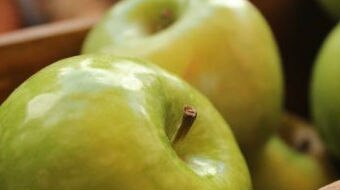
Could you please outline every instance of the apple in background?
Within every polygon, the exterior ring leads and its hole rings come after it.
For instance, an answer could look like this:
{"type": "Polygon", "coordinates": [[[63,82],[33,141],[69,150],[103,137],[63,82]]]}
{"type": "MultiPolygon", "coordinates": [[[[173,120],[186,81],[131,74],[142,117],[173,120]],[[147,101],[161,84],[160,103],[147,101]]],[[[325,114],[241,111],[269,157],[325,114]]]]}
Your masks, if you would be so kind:
{"type": "Polygon", "coordinates": [[[126,0],[118,3],[110,10],[106,16],[91,32],[87,38],[83,47],[83,53],[92,53],[99,52],[118,55],[142,57],[152,61],[164,68],[179,75],[206,95],[214,104],[231,126],[237,139],[245,153],[249,153],[265,142],[276,129],[281,112],[282,100],[282,76],[279,55],[269,27],[256,8],[247,1],[243,0],[165,0],[159,1],[137,0],[126,0]]]}
{"type": "Polygon", "coordinates": [[[315,128],[316,127],[299,116],[288,113],[285,113],[282,118],[282,126],[281,126],[278,134],[287,145],[296,151],[303,153],[312,157],[317,160],[325,169],[323,170],[327,171],[329,177],[333,177],[339,174],[339,173],[335,171],[331,158],[324,145],[318,133],[315,128]]]}
{"type": "Polygon", "coordinates": [[[271,138],[263,149],[258,151],[258,154],[252,159],[250,161],[249,165],[255,190],[271,190],[275,189],[279,190],[290,189],[317,189],[335,180],[336,174],[323,145],[318,135],[309,124],[302,119],[294,115],[289,114],[285,114],[282,119],[282,126],[279,134],[271,138]]]}
{"type": "Polygon", "coordinates": [[[317,189],[331,182],[334,178],[333,174],[329,172],[325,166],[316,158],[311,155],[299,152],[296,150],[290,147],[278,136],[273,136],[258,154],[256,158],[249,163],[250,171],[251,172],[254,190],[267,190],[302,189],[317,189]]]}
{"type": "Polygon", "coordinates": [[[338,0],[318,0],[323,8],[327,11],[327,13],[331,16],[336,20],[340,19],[340,1],[338,0]]]}
{"type": "Polygon", "coordinates": [[[339,97],[340,89],[340,41],[340,23],[336,27],[327,38],[320,51],[314,67],[311,88],[311,108],[312,114],[316,127],[330,152],[340,161],[340,95],[339,97]]]}
{"type": "Polygon", "coordinates": [[[18,187],[37,189],[92,188],[137,190],[144,189],[152,190],[171,189],[222,190],[240,190],[251,189],[249,174],[244,159],[230,130],[223,118],[207,99],[194,89],[180,79],[157,67],[139,60],[90,55],[70,58],[51,65],[34,75],[13,92],[0,109],[0,189],[14,189],[18,187]]]}
{"type": "Polygon", "coordinates": [[[302,119],[294,115],[286,113],[282,118],[282,126],[278,134],[273,136],[261,150],[259,150],[257,155],[250,160],[249,165],[255,190],[268,190],[301,189],[317,189],[329,183],[335,179],[336,173],[330,163],[328,156],[322,143],[318,135],[308,123],[302,119]]]}
{"type": "Polygon", "coordinates": [[[318,158],[318,159],[325,160],[329,159],[323,143],[320,138],[318,133],[315,131],[315,127],[306,121],[302,118],[296,115],[289,113],[285,113],[282,118],[282,126],[279,131],[279,135],[286,144],[301,152],[305,152],[318,158]]]}

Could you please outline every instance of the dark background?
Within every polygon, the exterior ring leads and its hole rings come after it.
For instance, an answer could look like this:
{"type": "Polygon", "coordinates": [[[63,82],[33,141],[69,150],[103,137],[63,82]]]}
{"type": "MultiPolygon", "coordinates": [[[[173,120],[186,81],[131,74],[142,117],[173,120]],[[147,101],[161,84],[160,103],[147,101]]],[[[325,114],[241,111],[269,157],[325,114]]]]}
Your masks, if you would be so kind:
{"type": "Polygon", "coordinates": [[[251,0],[262,12],[271,26],[278,43],[282,59],[285,81],[285,105],[288,110],[296,113],[308,119],[310,118],[309,105],[309,89],[311,78],[312,69],[320,47],[325,38],[336,23],[335,19],[330,18],[315,0],[251,0]]]}

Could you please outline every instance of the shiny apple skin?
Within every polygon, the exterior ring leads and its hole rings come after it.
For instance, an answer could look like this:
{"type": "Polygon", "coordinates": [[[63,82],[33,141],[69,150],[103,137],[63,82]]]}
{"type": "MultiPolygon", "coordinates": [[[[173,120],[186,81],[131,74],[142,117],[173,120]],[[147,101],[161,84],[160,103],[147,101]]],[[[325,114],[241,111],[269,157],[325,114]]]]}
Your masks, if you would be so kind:
{"type": "Polygon", "coordinates": [[[89,34],[83,48],[83,53],[101,52],[118,55],[143,57],[180,76],[191,84],[208,97],[230,125],[241,147],[246,154],[262,145],[277,128],[282,106],[282,77],[280,59],[275,41],[267,24],[257,9],[247,1],[241,0],[187,0],[183,1],[177,0],[156,1],[140,0],[127,0],[117,4],[106,16],[89,34]],[[155,31],[155,25],[162,25],[162,21],[149,21],[164,13],[173,14],[173,22],[168,26],[155,31]]]}
{"type": "Polygon", "coordinates": [[[51,65],[34,75],[15,90],[0,108],[0,189],[16,189],[20,187],[27,189],[72,189],[76,188],[83,189],[93,188],[98,189],[152,190],[175,189],[220,190],[246,190],[251,188],[249,174],[244,159],[230,130],[222,117],[205,97],[180,79],[153,65],[138,60],[105,56],[88,55],[75,57],[63,60],[51,65]],[[197,110],[198,115],[187,135],[174,144],[168,139],[173,136],[182,119],[184,105],[190,105],[197,110]]]}

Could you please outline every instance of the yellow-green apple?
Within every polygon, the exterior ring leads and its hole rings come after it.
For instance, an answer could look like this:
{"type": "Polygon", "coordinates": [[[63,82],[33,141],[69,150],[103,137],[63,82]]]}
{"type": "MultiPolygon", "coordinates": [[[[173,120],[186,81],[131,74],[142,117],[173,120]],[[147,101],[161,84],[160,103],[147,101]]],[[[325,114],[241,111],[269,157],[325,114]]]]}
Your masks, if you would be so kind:
{"type": "Polygon", "coordinates": [[[317,160],[311,156],[300,153],[286,145],[284,141],[278,137],[272,137],[262,151],[250,166],[254,188],[256,190],[270,190],[277,189],[275,190],[294,189],[317,189],[330,182],[332,178],[329,177],[327,172],[317,160]]]}
{"type": "Polygon", "coordinates": [[[290,114],[284,114],[282,121],[282,125],[280,133],[272,137],[263,148],[264,149],[258,151],[258,154],[251,159],[249,163],[254,187],[255,190],[265,190],[308,189],[317,189],[329,183],[335,179],[335,172],[332,167],[329,160],[323,145],[316,132],[311,127],[309,124],[300,118],[290,114]]]}
{"type": "Polygon", "coordinates": [[[329,36],[322,47],[320,51],[314,67],[311,90],[311,106],[312,114],[316,127],[324,141],[326,146],[334,156],[336,156],[339,161],[340,159],[340,95],[339,97],[340,89],[340,23],[337,26],[329,36]]]}
{"type": "Polygon", "coordinates": [[[338,20],[340,17],[340,1],[338,0],[318,0],[323,8],[328,12],[328,14],[332,16],[333,18],[338,20]]]}
{"type": "Polygon", "coordinates": [[[207,96],[222,114],[231,126],[237,139],[241,146],[248,150],[255,150],[257,146],[263,144],[276,128],[281,110],[282,98],[282,80],[279,55],[269,27],[256,8],[247,1],[243,0],[125,0],[115,5],[106,16],[91,32],[87,38],[83,47],[83,53],[101,52],[118,55],[143,57],[180,76],[198,89],[207,96]]]}
{"type": "Polygon", "coordinates": [[[220,114],[205,97],[180,79],[156,66],[138,60],[105,56],[88,55],[70,58],[51,65],[34,75],[13,92],[0,109],[0,187],[4,189],[86,189],[90,188],[101,189],[147,190],[176,189],[215,190],[245,190],[251,188],[250,179],[246,164],[231,131],[220,114]]]}
{"type": "Polygon", "coordinates": [[[279,131],[279,135],[286,144],[291,147],[298,151],[307,153],[316,157],[320,159],[327,159],[326,157],[328,156],[326,151],[324,145],[321,140],[313,125],[297,115],[286,112],[282,117],[282,123],[279,131]]]}

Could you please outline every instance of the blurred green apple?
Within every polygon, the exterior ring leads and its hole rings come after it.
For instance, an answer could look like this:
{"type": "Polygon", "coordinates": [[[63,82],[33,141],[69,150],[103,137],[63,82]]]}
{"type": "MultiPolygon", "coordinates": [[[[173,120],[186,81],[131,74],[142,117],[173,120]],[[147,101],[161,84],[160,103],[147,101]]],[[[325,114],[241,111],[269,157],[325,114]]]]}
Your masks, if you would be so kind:
{"type": "Polygon", "coordinates": [[[269,27],[257,9],[246,0],[125,0],[115,5],[106,16],[91,32],[87,38],[83,47],[83,53],[101,52],[118,55],[142,57],[152,61],[164,68],[179,75],[207,96],[222,114],[231,126],[238,141],[243,149],[248,152],[263,144],[276,129],[281,111],[282,99],[282,79],[279,55],[269,27]]]}
{"type": "Polygon", "coordinates": [[[316,131],[311,126],[309,123],[295,115],[287,113],[282,116],[281,129],[277,135],[273,136],[261,150],[259,150],[257,155],[250,160],[250,169],[255,190],[266,190],[307,189],[317,189],[327,184],[335,179],[336,174],[329,160],[329,158],[321,141],[316,131]]]}
{"type": "Polygon", "coordinates": [[[340,25],[339,23],[324,43],[320,51],[314,67],[311,90],[311,105],[312,115],[316,126],[327,147],[333,155],[335,155],[339,161],[340,159],[340,94],[339,96],[340,90],[340,25]]]}
{"type": "Polygon", "coordinates": [[[270,190],[303,189],[307,190],[317,189],[329,183],[334,179],[334,175],[330,170],[327,163],[312,154],[308,153],[300,152],[286,144],[279,136],[273,136],[258,154],[250,163],[250,169],[255,190],[270,190]]]}
{"type": "Polygon", "coordinates": [[[322,160],[328,159],[328,155],[323,143],[313,125],[302,118],[296,115],[289,113],[285,113],[282,118],[282,126],[279,131],[279,135],[286,144],[291,147],[298,151],[307,153],[322,160]]]}
{"type": "Polygon", "coordinates": [[[323,7],[329,14],[329,15],[333,17],[333,18],[338,20],[340,17],[340,1],[338,0],[318,0],[323,7]]]}
{"type": "Polygon", "coordinates": [[[56,63],[42,70],[22,84],[3,104],[0,110],[0,189],[79,189],[114,189],[135,190],[146,189],[150,190],[173,189],[218,190],[245,190],[251,188],[249,174],[244,160],[231,131],[222,117],[205,97],[178,78],[151,64],[131,59],[89,55],[70,58],[56,63]]]}

